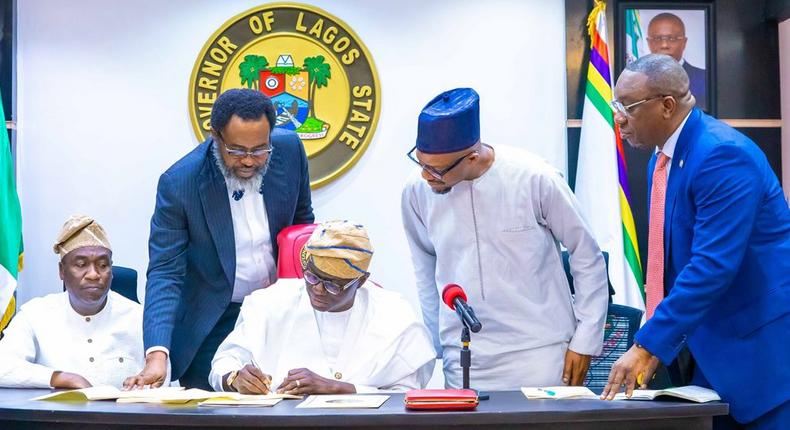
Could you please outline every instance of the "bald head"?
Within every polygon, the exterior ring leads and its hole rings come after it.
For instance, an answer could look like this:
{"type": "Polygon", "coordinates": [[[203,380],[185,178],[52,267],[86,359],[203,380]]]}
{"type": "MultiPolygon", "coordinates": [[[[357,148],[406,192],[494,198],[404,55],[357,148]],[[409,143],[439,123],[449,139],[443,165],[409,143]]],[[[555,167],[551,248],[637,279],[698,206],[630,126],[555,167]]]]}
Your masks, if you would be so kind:
{"type": "Polygon", "coordinates": [[[647,78],[644,83],[650,93],[654,94],[671,95],[679,100],[689,92],[689,79],[687,74],[681,65],[670,56],[661,54],[650,54],[639,58],[626,66],[626,70],[631,72],[643,74],[647,78]]]}
{"type": "Polygon", "coordinates": [[[652,54],[641,57],[629,64],[619,77],[613,94],[621,107],[615,111],[614,120],[619,125],[621,137],[627,140],[633,147],[651,150],[664,144],[669,136],[674,132],[693,107],[695,100],[689,89],[689,81],[685,70],[669,55],[652,54]]]}

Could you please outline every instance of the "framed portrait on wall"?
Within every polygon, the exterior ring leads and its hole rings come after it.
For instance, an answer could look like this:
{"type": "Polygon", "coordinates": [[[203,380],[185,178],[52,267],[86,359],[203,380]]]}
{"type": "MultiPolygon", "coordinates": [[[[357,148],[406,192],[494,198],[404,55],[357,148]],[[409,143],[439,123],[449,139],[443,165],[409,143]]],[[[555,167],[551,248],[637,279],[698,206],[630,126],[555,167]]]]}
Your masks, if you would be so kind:
{"type": "Polygon", "coordinates": [[[624,1],[618,3],[617,15],[615,63],[618,73],[623,70],[628,63],[642,56],[652,53],[658,53],[670,55],[682,64],[689,77],[689,90],[695,96],[697,106],[711,115],[715,115],[716,98],[715,89],[715,54],[714,9],[712,3],[681,2],[654,2],[624,1]]]}

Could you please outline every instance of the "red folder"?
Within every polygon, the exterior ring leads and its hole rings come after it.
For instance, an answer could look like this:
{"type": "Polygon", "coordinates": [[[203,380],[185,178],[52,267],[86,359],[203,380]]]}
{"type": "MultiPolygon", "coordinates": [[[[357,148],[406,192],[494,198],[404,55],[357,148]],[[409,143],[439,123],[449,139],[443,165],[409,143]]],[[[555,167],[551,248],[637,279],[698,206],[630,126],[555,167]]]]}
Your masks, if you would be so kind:
{"type": "Polygon", "coordinates": [[[405,408],[410,409],[435,410],[470,410],[476,408],[478,404],[478,397],[476,391],[469,389],[424,389],[422,390],[411,390],[406,393],[405,398],[405,408]]]}

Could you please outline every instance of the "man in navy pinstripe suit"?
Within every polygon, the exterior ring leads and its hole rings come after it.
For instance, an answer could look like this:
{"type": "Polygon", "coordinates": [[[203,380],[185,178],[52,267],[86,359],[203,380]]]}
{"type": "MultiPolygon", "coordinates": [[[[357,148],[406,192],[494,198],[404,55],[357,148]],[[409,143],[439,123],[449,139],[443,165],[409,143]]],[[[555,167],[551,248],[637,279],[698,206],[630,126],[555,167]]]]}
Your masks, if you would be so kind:
{"type": "Polygon", "coordinates": [[[149,261],[143,322],[146,366],[139,374],[128,378],[123,385],[128,388],[137,388],[147,385],[159,386],[165,382],[167,359],[171,362],[173,379],[180,379],[182,386],[210,389],[208,378],[211,360],[217,348],[234,326],[243,298],[254,290],[267,287],[276,280],[277,232],[290,225],[313,222],[307,159],[302,143],[294,133],[272,128],[276,118],[271,100],[257,90],[231,89],[219,96],[213,106],[211,118],[212,136],[172,166],[160,177],[149,239],[149,261]]]}

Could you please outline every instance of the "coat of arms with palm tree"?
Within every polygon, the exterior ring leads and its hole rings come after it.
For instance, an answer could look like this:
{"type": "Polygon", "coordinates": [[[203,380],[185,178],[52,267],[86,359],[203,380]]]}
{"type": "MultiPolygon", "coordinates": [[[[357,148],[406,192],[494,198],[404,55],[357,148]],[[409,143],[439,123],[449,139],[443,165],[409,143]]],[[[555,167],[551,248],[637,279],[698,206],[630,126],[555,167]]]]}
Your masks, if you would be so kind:
{"type": "Polygon", "coordinates": [[[248,88],[258,89],[271,98],[277,113],[276,126],[295,131],[301,138],[307,140],[325,138],[330,125],[318,118],[316,111],[315,100],[316,91],[327,86],[331,77],[330,65],[325,62],[325,58],[321,55],[305,58],[302,67],[295,66],[291,55],[284,54],[279,56],[274,67],[269,67],[269,63],[264,55],[246,55],[239,68],[240,83],[248,88]]]}

